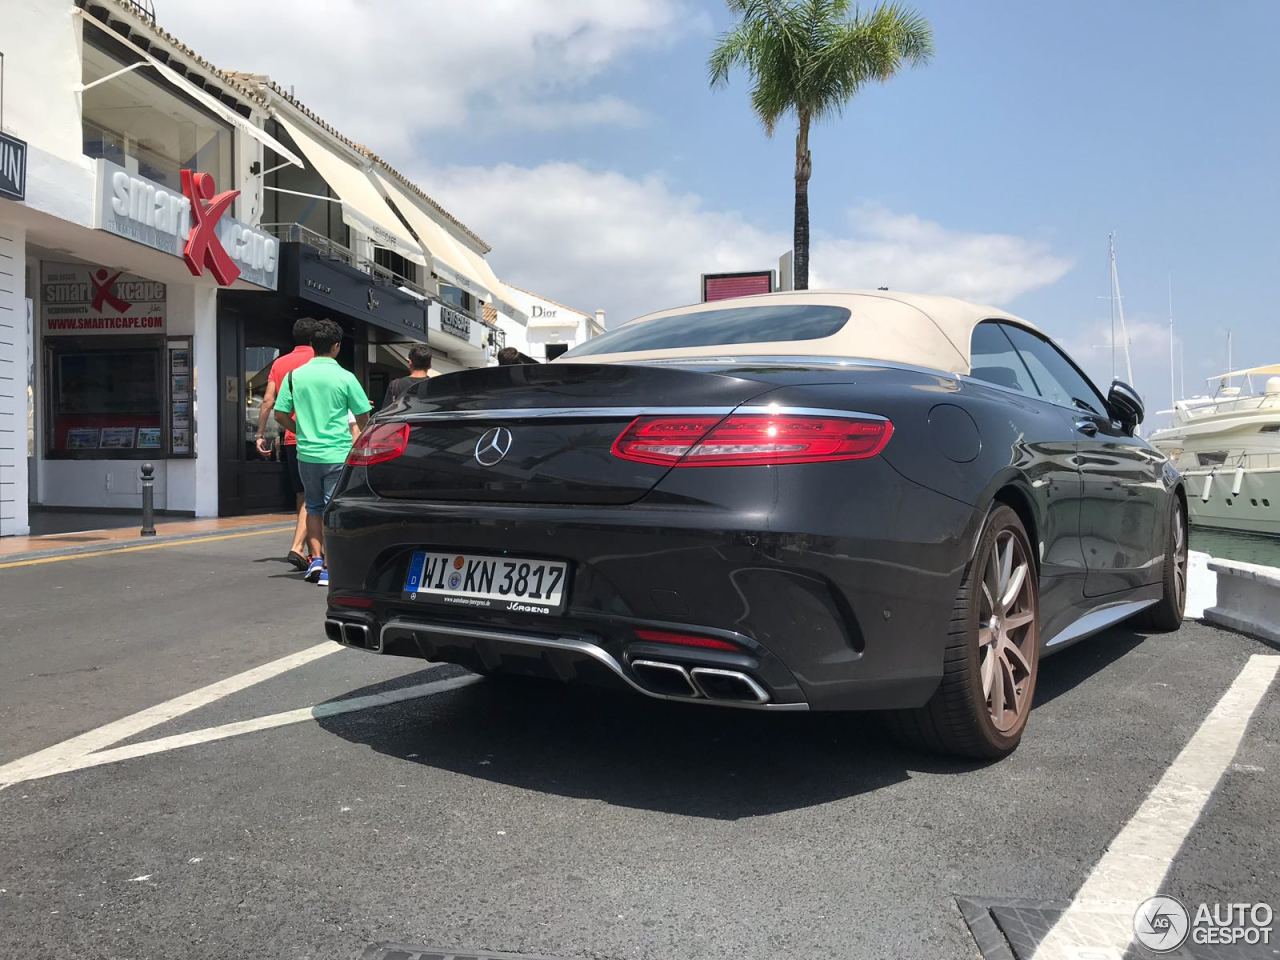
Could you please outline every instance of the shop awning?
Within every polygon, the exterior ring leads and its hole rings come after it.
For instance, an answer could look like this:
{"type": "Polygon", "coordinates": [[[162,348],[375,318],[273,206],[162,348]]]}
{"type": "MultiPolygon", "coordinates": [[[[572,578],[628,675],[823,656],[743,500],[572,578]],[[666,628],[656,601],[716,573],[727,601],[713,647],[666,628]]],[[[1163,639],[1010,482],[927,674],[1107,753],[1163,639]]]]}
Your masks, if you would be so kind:
{"type": "Polygon", "coordinates": [[[517,299],[508,286],[498,281],[498,289],[494,294],[493,304],[502,313],[526,325],[530,322],[530,318],[526,311],[517,306],[517,299]]]}
{"type": "Polygon", "coordinates": [[[223,120],[276,153],[293,165],[300,167],[306,166],[299,157],[266,132],[213,96],[195,85],[162,62],[91,16],[85,16],[84,21],[98,27],[116,41],[122,43],[143,59],[138,62],[88,84],[81,84],[78,88],[81,92],[100,83],[106,82],[141,66],[150,66],[167,82],[223,120]]]}
{"type": "Polygon", "coordinates": [[[510,302],[510,296],[483,257],[452,236],[449,231],[425,210],[421,202],[393,178],[374,168],[373,175],[393,201],[431,255],[434,273],[444,281],[481,299],[490,301],[511,316],[525,318],[525,314],[510,302]]]}
{"type": "Polygon", "coordinates": [[[370,236],[375,242],[420,265],[427,266],[428,262],[421,246],[408,236],[404,227],[387,203],[368,169],[321,142],[301,124],[277,112],[273,116],[289,134],[308,161],[308,165],[320,175],[341,201],[344,222],[370,236]]]}

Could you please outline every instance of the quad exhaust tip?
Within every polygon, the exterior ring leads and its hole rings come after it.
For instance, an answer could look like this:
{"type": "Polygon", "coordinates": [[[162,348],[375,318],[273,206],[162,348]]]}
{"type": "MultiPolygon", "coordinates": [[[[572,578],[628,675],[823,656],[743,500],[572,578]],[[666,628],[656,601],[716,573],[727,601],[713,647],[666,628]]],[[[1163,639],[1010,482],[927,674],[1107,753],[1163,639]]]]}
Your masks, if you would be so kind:
{"type": "Polygon", "coordinates": [[[760,704],[768,702],[769,696],[762,686],[748,675],[739,671],[705,667],[686,668],[678,664],[648,660],[631,661],[632,670],[648,689],[666,696],[706,699],[711,701],[760,704]]]}
{"type": "Polygon", "coordinates": [[[343,645],[377,652],[381,652],[381,647],[374,634],[368,626],[364,624],[329,619],[325,620],[325,631],[328,638],[343,645]]]}

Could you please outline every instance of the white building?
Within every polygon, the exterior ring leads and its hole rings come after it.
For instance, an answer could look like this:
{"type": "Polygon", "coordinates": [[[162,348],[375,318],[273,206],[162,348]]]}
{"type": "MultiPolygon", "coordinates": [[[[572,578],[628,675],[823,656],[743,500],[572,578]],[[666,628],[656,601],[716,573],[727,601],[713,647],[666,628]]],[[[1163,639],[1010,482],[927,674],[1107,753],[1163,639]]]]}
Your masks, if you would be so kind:
{"type": "Polygon", "coordinates": [[[504,300],[505,289],[486,264],[486,243],[373,153],[351,142],[264,77],[222,72],[152,22],[140,6],[120,0],[27,0],[6,5],[0,20],[0,50],[5,56],[3,128],[0,132],[0,535],[27,532],[29,505],[41,509],[138,509],[140,464],[155,463],[157,509],[200,517],[290,507],[279,461],[258,456],[252,440],[269,362],[292,347],[291,326],[302,314],[335,318],[348,334],[340,360],[356,372],[376,402],[389,379],[402,374],[408,346],[427,341],[441,371],[486,365],[494,353],[498,332],[482,322],[485,303],[520,318],[524,307],[504,300]]]}
{"type": "Polygon", "coordinates": [[[603,310],[587,313],[507,283],[505,287],[508,295],[505,299],[518,309],[513,313],[497,309],[497,324],[504,332],[506,345],[515,347],[522,353],[540,363],[554,359],[571,348],[605,331],[605,315],[603,310]]]}

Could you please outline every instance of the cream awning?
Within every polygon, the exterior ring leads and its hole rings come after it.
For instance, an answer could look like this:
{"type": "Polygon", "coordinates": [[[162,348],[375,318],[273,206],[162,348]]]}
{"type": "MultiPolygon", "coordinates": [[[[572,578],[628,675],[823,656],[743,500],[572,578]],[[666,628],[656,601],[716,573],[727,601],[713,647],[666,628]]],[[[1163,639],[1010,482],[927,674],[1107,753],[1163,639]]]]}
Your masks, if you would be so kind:
{"type": "Polygon", "coordinates": [[[1280,363],[1276,364],[1271,364],[1239,370],[1213,376],[1208,378],[1208,382],[1217,381],[1223,379],[1235,377],[1254,376],[1267,376],[1280,375],[1280,363]]]}
{"type": "Polygon", "coordinates": [[[522,321],[527,321],[526,314],[516,306],[512,297],[481,255],[471,249],[462,241],[454,237],[444,225],[438,222],[426,208],[424,203],[393,178],[374,167],[372,174],[382,188],[393,201],[431,256],[434,273],[446,282],[493,304],[505,313],[522,321]]]}
{"type": "Polygon", "coordinates": [[[129,40],[96,19],[77,10],[83,17],[84,21],[99,28],[113,40],[126,46],[144,59],[88,84],[81,84],[76,88],[81,92],[144,65],[152,67],[166,81],[226,122],[275,152],[292,164],[299,167],[305,166],[302,160],[266,132],[213,96],[195,85],[171,68],[129,40]]]}
{"type": "Polygon", "coordinates": [[[532,320],[527,312],[518,306],[518,296],[505,284],[498,280],[499,291],[495,291],[494,300],[494,305],[499,311],[523,324],[527,325],[532,320]]]}
{"type": "Polygon", "coordinates": [[[442,225],[438,223],[408,191],[393,178],[374,168],[371,172],[374,179],[392,200],[430,254],[434,272],[445,281],[483,299],[493,294],[479,273],[467,260],[462,251],[462,245],[453,239],[442,225]]]}
{"type": "Polygon", "coordinates": [[[411,238],[379,190],[369,169],[321,142],[300,123],[277,112],[273,116],[289,134],[307,159],[309,166],[319,174],[341,201],[344,222],[368,235],[377,243],[422,266],[428,266],[428,261],[420,245],[411,238]]]}

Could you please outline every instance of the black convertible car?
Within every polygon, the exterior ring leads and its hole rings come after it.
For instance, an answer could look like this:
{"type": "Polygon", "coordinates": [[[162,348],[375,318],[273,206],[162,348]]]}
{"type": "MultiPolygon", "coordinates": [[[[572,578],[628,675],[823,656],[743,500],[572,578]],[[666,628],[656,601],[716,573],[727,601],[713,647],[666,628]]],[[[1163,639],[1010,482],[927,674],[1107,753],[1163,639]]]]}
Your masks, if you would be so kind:
{"type": "Polygon", "coordinates": [[[423,381],[377,419],[358,441],[325,520],[331,582],[325,632],[339,643],[382,653],[458,663],[477,671],[612,682],[653,697],[764,710],[887,710],[901,734],[931,749],[975,757],[999,757],[1015,748],[1027,723],[1041,657],[1136,614],[1148,630],[1175,630],[1184,605],[1187,549],[1185,492],[1166,457],[1134,434],[1144,409],[1133,389],[1117,380],[1105,398],[1065,354],[1029,323],[1001,311],[946,298],[878,292],[785,292],[682,308],[642,317],[578,347],[553,364],[483,368],[423,381]]]}

